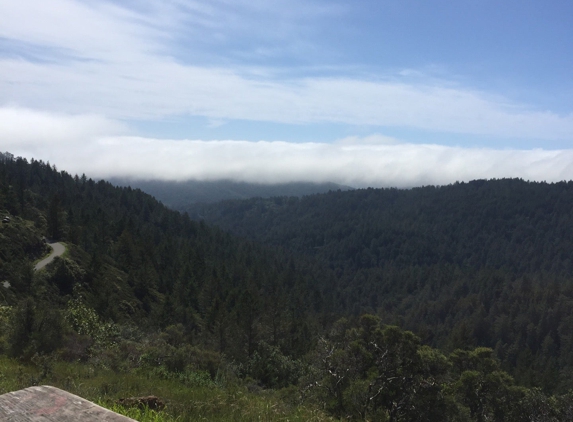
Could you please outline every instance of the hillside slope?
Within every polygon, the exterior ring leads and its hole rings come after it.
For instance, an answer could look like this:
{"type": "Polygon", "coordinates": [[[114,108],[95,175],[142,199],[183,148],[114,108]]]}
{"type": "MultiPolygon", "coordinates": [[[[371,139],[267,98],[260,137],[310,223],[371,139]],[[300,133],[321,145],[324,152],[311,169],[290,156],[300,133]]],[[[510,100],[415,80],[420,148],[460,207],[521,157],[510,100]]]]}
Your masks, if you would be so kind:
{"type": "Polygon", "coordinates": [[[189,209],[190,213],[239,235],[317,259],[336,273],[339,285],[337,305],[351,314],[375,311],[387,322],[397,323],[420,334],[432,345],[448,349],[483,345],[495,348],[499,356],[520,381],[549,388],[572,388],[573,324],[573,265],[571,259],[573,235],[573,183],[530,183],[519,180],[482,180],[440,187],[425,187],[408,190],[386,189],[370,189],[314,195],[302,198],[280,198],[231,201],[189,209]]]}
{"type": "Polygon", "coordinates": [[[301,261],[294,262],[283,254],[278,254],[205,225],[169,209],[147,194],[130,188],[117,188],[108,183],[70,175],[40,161],[19,159],[0,161],[0,210],[8,209],[13,221],[1,227],[0,234],[4,240],[0,252],[0,274],[12,286],[4,290],[6,304],[13,305],[28,297],[63,307],[71,297],[79,297],[103,319],[123,324],[134,324],[147,330],[164,328],[174,324],[184,324],[184,337],[240,360],[246,359],[254,353],[257,342],[266,341],[289,355],[301,356],[313,345],[308,334],[315,325],[312,315],[325,307],[326,277],[301,261]],[[70,248],[65,257],[56,259],[42,274],[32,275],[31,262],[46,252],[42,234],[54,240],[64,239],[70,248]]]}

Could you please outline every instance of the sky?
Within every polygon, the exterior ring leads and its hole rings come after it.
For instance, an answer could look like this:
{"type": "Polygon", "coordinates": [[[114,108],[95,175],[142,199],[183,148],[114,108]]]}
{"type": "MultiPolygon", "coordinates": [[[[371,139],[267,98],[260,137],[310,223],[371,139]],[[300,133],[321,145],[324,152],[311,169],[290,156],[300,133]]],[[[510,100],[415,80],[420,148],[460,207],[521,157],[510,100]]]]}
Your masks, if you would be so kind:
{"type": "Polygon", "coordinates": [[[519,177],[527,180],[556,181],[573,179],[573,2],[569,0],[353,0],[188,0],[0,0],[0,150],[49,162],[66,171],[95,177],[124,177],[172,180],[207,180],[226,179],[262,183],[300,181],[333,182],[358,187],[407,187],[486,178],[519,177]]]}

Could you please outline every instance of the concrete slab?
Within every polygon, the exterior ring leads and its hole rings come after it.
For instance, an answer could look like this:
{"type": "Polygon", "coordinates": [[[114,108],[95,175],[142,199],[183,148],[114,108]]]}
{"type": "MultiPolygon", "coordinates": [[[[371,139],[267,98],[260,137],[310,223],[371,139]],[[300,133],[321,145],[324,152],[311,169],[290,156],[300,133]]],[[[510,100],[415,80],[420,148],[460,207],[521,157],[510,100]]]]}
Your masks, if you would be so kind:
{"type": "Polygon", "coordinates": [[[1,395],[0,396],[0,421],[11,422],[74,422],[78,421],[87,422],[103,421],[108,422],[133,422],[134,420],[118,414],[99,406],[80,397],[51,386],[35,386],[1,395]]]}

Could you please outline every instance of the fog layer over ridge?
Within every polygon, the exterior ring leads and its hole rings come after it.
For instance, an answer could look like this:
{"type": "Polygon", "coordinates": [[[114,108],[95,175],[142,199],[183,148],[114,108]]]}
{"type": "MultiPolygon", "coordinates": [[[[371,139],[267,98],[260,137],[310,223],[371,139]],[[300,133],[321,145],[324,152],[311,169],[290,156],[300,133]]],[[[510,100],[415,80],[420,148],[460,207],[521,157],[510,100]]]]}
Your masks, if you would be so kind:
{"type": "Polygon", "coordinates": [[[519,177],[526,180],[556,181],[573,179],[573,149],[553,150],[534,149],[530,150],[453,147],[430,144],[402,143],[397,139],[379,134],[363,137],[352,136],[333,143],[294,143],[278,141],[206,140],[173,140],[128,136],[128,129],[115,121],[92,115],[71,116],[0,108],[0,137],[3,150],[28,158],[34,158],[55,163],[60,169],[79,174],[85,173],[91,177],[126,177],[142,179],[177,180],[215,180],[224,179],[260,183],[274,183],[304,181],[315,182],[331,182],[357,187],[372,186],[377,187],[386,186],[407,187],[432,184],[444,184],[481,178],[519,177]]]}
{"type": "MultiPolygon", "coordinates": [[[[371,186],[386,186],[407,187],[432,184],[446,184],[458,181],[485,178],[519,177],[528,180],[559,181],[573,179],[573,150],[552,151],[534,150],[503,150],[460,148],[435,145],[402,144],[392,145],[348,145],[313,143],[266,142],[185,140],[181,141],[121,137],[100,139],[83,161],[89,165],[85,171],[101,177],[112,175],[117,176],[166,180],[213,180],[224,179],[260,183],[275,183],[299,181],[332,182],[356,187],[371,186]]],[[[63,163],[67,168],[77,167],[77,172],[81,170],[72,157],[63,163]]]]}

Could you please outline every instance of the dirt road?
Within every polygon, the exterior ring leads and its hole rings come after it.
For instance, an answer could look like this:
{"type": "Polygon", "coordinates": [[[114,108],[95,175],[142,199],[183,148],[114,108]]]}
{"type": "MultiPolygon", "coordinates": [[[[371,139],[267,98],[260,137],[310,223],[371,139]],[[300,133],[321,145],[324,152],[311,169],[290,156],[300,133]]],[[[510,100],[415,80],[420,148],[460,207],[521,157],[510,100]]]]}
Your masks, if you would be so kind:
{"type": "Polygon", "coordinates": [[[52,247],[52,251],[50,255],[37,263],[34,268],[37,271],[43,268],[54,260],[55,257],[60,256],[64,253],[66,249],[64,245],[58,242],[54,242],[56,243],[48,243],[49,246],[52,247]]]}

